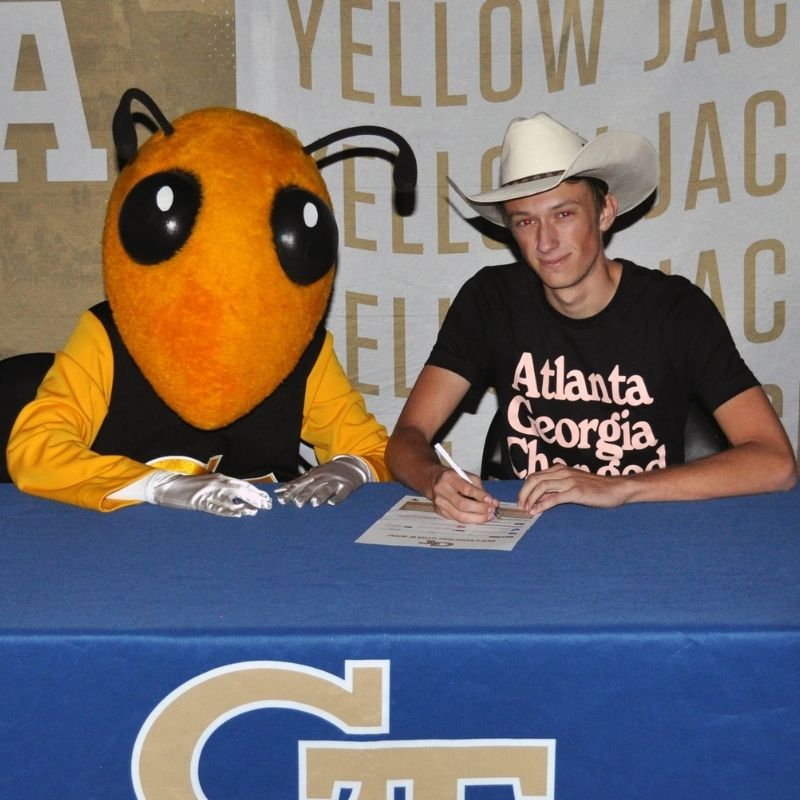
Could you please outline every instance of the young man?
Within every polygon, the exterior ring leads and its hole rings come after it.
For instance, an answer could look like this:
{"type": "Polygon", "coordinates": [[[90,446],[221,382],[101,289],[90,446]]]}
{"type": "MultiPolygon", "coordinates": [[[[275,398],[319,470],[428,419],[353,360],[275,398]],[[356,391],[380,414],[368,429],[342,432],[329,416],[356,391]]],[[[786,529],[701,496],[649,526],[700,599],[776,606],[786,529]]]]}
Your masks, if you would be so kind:
{"type": "Polygon", "coordinates": [[[534,514],[566,501],[607,508],[635,501],[685,500],[789,489],[797,482],[797,463],[784,430],[759,383],[741,359],[726,326],[710,299],[691,282],[605,255],[603,238],[619,214],[636,207],[656,189],[657,152],[642,136],[610,131],[588,142],[542,112],[532,118],[514,120],[507,129],[501,156],[500,188],[471,197],[459,193],[479,214],[510,229],[522,259],[519,263],[481,269],[458,293],[397,423],[387,449],[387,463],[397,479],[431,499],[442,516],[467,523],[491,520],[498,503],[474,475],[469,482],[441,464],[430,447],[435,435],[469,391],[495,386],[503,421],[503,463],[507,478],[523,478],[518,505],[534,514]],[[732,446],[724,451],[684,465],[684,432],[691,397],[698,396],[713,414],[732,446]]]}

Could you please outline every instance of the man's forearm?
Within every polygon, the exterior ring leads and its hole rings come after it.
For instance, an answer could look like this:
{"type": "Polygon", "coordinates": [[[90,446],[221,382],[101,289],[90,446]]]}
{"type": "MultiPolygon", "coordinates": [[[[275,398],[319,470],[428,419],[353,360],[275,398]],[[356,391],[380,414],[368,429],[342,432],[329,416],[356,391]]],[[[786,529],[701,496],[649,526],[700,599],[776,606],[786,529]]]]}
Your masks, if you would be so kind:
{"type": "Polygon", "coordinates": [[[756,442],[749,442],[697,461],[637,475],[631,477],[625,502],[665,501],[670,500],[691,500],[779,491],[790,489],[798,482],[797,463],[790,451],[756,442]]]}
{"type": "Polygon", "coordinates": [[[432,498],[435,479],[444,469],[422,432],[413,428],[403,428],[394,430],[389,440],[386,450],[386,461],[395,479],[430,499],[432,498]]]}
{"type": "Polygon", "coordinates": [[[626,476],[603,476],[564,466],[556,466],[530,476],[525,480],[518,497],[519,505],[532,513],[539,513],[562,503],[575,503],[589,506],[610,508],[633,502],[686,501],[791,489],[797,482],[797,465],[790,448],[776,447],[754,442],[748,442],[723,452],[693,462],[626,476]]]}

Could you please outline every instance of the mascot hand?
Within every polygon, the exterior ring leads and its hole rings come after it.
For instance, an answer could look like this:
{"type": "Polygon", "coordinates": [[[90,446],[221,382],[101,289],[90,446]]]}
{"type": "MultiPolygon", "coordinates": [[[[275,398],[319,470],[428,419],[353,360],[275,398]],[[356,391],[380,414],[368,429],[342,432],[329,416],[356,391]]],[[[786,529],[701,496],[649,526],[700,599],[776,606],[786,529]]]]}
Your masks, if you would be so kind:
{"type": "Polygon", "coordinates": [[[280,503],[293,502],[298,507],[303,507],[308,501],[314,508],[325,502],[331,505],[336,505],[344,500],[358,488],[372,479],[369,468],[362,459],[351,455],[341,455],[322,465],[313,468],[302,475],[276,488],[275,492],[280,503]]]}
{"type": "Polygon", "coordinates": [[[146,489],[146,498],[149,503],[169,508],[195,510],[203,511],[221,516],[236,517],[255,515],[259,509],[271,509],[272,502],[267,494],[246,481],[214,473],[207,474],[189,475],[160,470],[149,477],[146,489]]]}

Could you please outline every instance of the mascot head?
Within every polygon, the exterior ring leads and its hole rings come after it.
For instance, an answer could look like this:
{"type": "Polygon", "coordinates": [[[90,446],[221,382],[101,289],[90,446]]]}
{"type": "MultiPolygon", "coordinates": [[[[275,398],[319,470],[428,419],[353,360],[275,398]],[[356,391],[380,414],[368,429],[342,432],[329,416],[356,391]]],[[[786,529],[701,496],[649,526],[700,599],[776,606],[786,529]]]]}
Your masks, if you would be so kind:
{"type": "Polygon", "coordinates": [[[389,138],[400,148],[393,161],[396,190],[413,194],[417,164],[407,142],[391,130],[369,126],[345,129],[304,147],[289,130],[259,115],[233,109],[211,108],[192,112],[170,123],[144,91],[129,89],[122,97],[113,124],[115,145],[125,165],[110,195],[103,237],[103,265],[106,294],[123,341],[147,380],[164,402],[188,423],[203,429],[218,429],[241,417],[270,395],[294,368],[324,317],[332,288],[338,245],[338,232],[327,189],[311,153],[348,135],[375,134],[389,138]],[[131,105],[135,99],[145,105],[160,128],[139,149],[131,105]]]}

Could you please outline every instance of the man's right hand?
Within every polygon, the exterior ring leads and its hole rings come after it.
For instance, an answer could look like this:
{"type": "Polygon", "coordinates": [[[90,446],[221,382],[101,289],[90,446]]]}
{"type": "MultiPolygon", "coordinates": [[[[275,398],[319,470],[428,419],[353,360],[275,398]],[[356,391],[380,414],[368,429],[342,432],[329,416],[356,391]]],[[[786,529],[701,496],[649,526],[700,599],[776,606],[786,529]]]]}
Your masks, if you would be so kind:
{"type": "Polygon", "coordinates": [[[485,490],[478,476],[469,473],[470,481],[465,480],[450,468],[443,467],[434,475],[431,491],[431,499],[438,514],[442,517],[464,523],[480,524],[494,519],[500,503],[485,490]]]}

